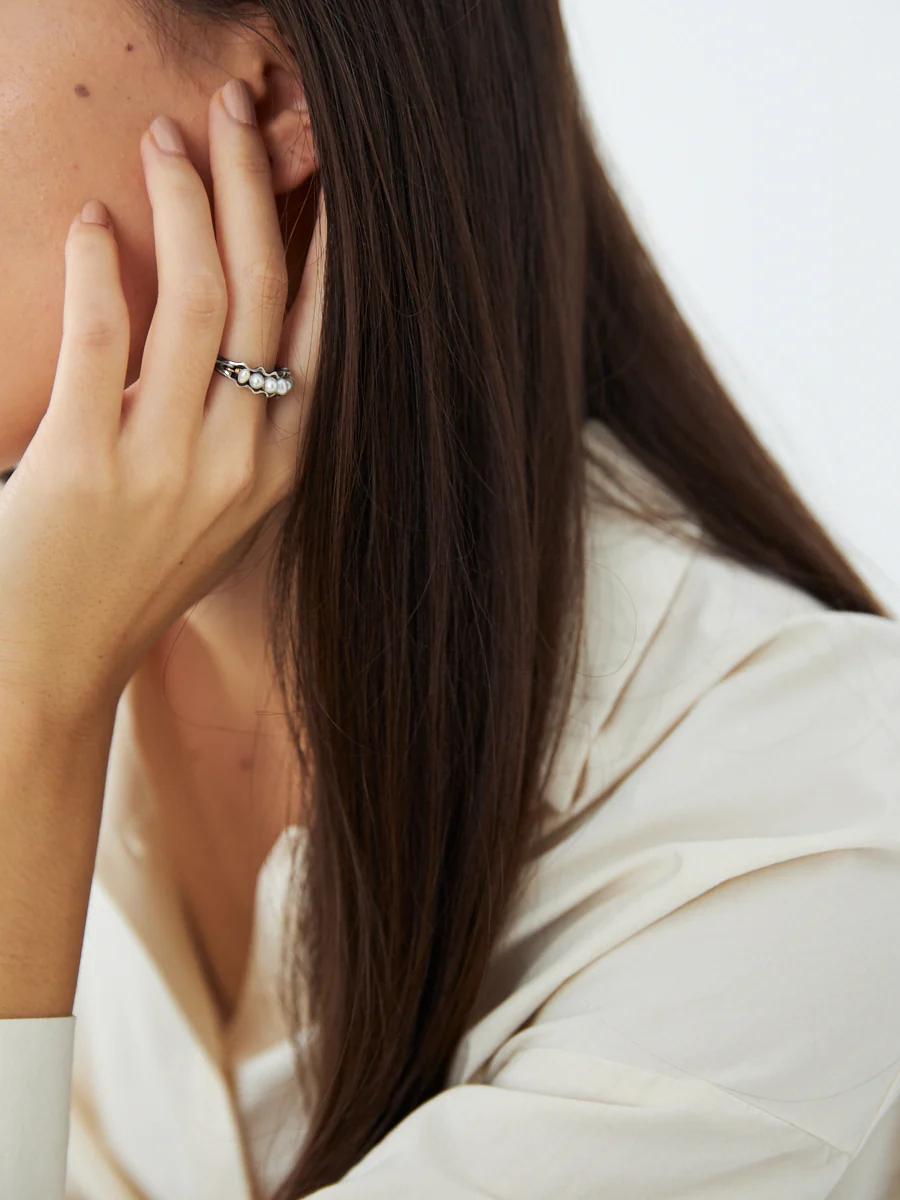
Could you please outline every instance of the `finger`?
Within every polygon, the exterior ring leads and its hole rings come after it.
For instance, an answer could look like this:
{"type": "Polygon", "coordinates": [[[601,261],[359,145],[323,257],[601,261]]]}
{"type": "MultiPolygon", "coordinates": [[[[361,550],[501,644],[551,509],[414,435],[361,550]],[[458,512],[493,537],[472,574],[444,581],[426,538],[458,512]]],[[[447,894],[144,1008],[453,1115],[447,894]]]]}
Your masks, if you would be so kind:
{"type": "MultiPolygon", "coordinates": [[[[65,247],[65,286],[62,341],[47,413],[49,420],[84,445],[86,441],[99,449],[111,447],[118,438],[121,407],[130,343],[130,318],[120,276],[118,245],[111,226],[75,218],[70,227],[65,247]]],[[[95,201],[88,201],[82,215],[109,216],[104,206],[95,201]]]]}
{"type": "MultiPolygon", "coordinates": [[[[221,353],[250,367],[272,371],[276,366],[288,288],[287,264],[266,146],[257,126],[252,94],[242,80],[232,79],[213,96],[210,105],[210,149],[216,234],[229,296],[221,353]]],[[[207,419],[219,437],[225,428],[232,438],[240,436],[234,421],[239,421],[245,437],[253,438],[247,449],[256,444],[264,426],[267,398],[227,381],[225,386],[215,388],[210,397],[207,419]]]]}
{"type": "Polygon", "coordinates": [[[216,242],[209,199],[204,182],[188,156],[176,148],[184,142],[174,121],[159,117],[142,137],[140,147],[152,209],[159,296],[145,345],[140,378],[140,401],[133,414],[141,434],[153,439],[146,444],[175,445],[193,441],[202,424],[205,405],[222,336],[227,306],[227,291],[216,242]],[[162,135],[171,137],[169,153],[159,146],[153,134],[159,129],[162,135]]]}
{"type": "Polygon", "coordinates": [[[317,207],[317,218],[311,237],[298,290],[285,323],[280,351],[283,361],[290,365],[296,380],[292,391],[269,402],[268,423],[259,469],[270,501],[278,501],[293,485],[300,441],[308,412],[309,403],[316,384],[322,332],[328,222],[324,194],[320,183],[317,207]]]}

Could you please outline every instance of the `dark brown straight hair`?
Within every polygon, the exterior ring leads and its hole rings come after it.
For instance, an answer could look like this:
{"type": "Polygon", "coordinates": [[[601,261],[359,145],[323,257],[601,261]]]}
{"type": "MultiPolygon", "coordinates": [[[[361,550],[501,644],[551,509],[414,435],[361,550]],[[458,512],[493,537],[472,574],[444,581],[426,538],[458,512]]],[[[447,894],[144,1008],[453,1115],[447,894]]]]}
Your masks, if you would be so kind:
{"type": "MultiPolygon", "coordinates": [[[[316,1031],[300,1070],[312,1104],[308,1134],[275,1200],[294,1200],[337,1180],[411,1111],[443,1088],[452,1054],[466,1027],[493,945],[519,894],[574,674],[575,652],[583,627],[583,526],[587,481],[584,422],[595,417],[694,515],[711,550],[795,584],[834,609],[894,617],[875,598],[742,417],[676,307],[604,171],[572,66],[558,0],[328,0],[139,0],[170,50],[183,22],[235,25],[267,19],[289,48],[309,104],[329,224],[322,343],[316,390],[271,580],[270,635],[308,797],[309,839],[297,894],[288,1000],[294,1028],[316,1031]]],[[[601,496],[616,474],[615,458],[598,464],[601,496]]],[[[665,516],[635,502],[640,519],[661,524],[665,516]]]]}

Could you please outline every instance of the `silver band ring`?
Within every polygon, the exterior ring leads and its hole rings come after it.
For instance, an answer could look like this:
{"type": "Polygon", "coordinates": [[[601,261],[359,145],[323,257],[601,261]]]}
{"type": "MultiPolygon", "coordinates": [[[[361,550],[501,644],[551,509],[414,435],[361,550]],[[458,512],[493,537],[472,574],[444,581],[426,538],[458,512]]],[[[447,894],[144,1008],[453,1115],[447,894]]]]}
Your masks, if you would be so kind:
{"type": "Polygon", "coordinates": [[[277,367],[272,371],[267,371],[261,366],[252,368],[245,363],[218,356],[215,365],[215,370],[227,378],[231,379],[240,386],[247,388],[257,394],[262,394],[268,397],[286,394],[293,386],[294,382],[291,370],[286,367],[277,367]]]}

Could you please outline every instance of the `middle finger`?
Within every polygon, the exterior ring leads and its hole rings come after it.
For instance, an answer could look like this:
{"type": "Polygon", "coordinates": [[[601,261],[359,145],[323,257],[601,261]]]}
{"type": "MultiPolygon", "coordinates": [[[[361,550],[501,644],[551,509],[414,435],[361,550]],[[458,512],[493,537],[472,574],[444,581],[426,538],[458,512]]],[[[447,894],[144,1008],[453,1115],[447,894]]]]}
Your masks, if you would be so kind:
{"type": "Polygon", "coordinates": [[[177,125],[168,118],[157,119],[141,139],[141,153],[152,209],[159,295],[144,348],[140,377],[141,402],[138,406],[136,427],[150,431],[153,439],[146,444],[166,445],[172,455],[192,444],[203,420],[204,405],[225,321],[228,294],[215,237],[209,199],[202,179],[189,157],[177,125]],[[156,137],[164,138],[162,149],[156,137]]]}

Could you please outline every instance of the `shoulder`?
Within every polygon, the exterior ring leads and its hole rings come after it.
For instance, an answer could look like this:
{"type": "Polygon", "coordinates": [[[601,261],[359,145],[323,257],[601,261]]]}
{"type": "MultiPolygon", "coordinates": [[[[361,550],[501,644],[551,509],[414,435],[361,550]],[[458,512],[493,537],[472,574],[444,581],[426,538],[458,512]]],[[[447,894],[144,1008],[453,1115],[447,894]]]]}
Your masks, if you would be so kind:
{"type": "Polygon", "coordinates": [[[900,623],[876,616],[834,612],[790,584],[610,513],[589,529],[587,603],[578,681],[548,793],[546,825],[520,902],[500,944],[477,1028],[462,1053],[499,1072],[519,1050],[533,1063],[574,1070],[576,1054],[597,1080],[615,1065],[619,1075],[712,1087],[725,1103],[808,1135],[849,1156],[855,1152],[900,1072],[900,1035],[890,1002],[900,984],[900,623]],[[493,1057],[483,1051],[503,1028],[511,1035],[493,1057]]]}
{"type": "MultiPolygon", "coordinates": [[[[609,505],[594,505],[585,521],[584,616],[574,688],[563,723],[562,744],[547,792],[548,832],[607,794],[639,766],[674,768],[696,738],[715,742],[717,755],[736,768],[754,758],[770,772],[810,756],[836,767],[846,748],[845,766],[870,764],[882,777],[897,765],[900,735],[900,622],[882,617],[830,610],[819,600],[775,575],[735,561],[709,545],[690,515],[676,522],[681,534],[651,526],[609,505]],[[867,754],[852,752],[867,738],[867,754]]],[[[631,477],[666,503],[669,495],[618,449],[617,460],[627,462],[631,477]]],[[[588,440],[610,446],[612,434],[594,432],[588,440]]]]}

